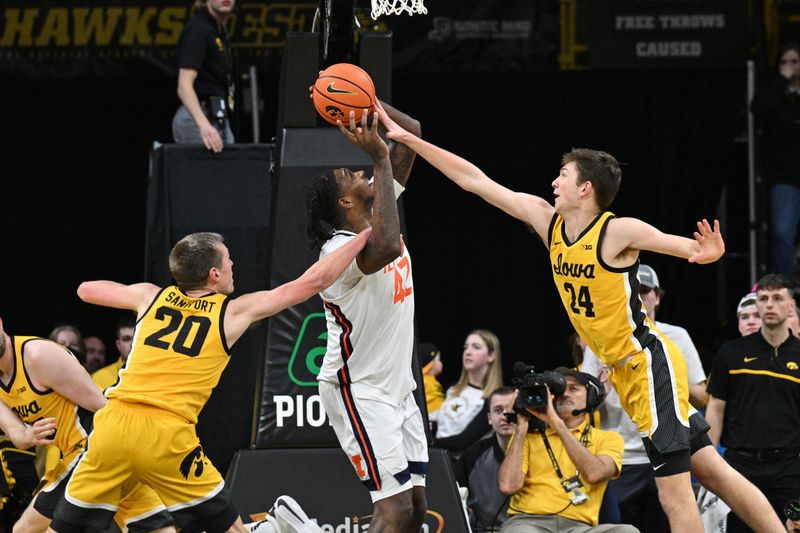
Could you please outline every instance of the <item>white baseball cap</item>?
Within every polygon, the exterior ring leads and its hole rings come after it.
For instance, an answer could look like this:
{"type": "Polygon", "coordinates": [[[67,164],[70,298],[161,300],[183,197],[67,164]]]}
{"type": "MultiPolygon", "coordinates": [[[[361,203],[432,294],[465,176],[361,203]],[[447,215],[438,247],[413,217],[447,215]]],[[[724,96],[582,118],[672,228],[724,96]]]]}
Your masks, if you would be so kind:
{"type": "Polygon", "coordinates": [[[648,287],[652,289],[660,289],[659,280],[657,275],[654,269],[648,265],[644,264],[640,264],[638,268],[638,275],[641,285],[648,287]]]}
{"type": "Polygon", "coordinates": [[[747,308],[756,305],[757,295],[754,291],[744,296],[740,301],[737,307],[736,313],[737,317],[747,308]]]}

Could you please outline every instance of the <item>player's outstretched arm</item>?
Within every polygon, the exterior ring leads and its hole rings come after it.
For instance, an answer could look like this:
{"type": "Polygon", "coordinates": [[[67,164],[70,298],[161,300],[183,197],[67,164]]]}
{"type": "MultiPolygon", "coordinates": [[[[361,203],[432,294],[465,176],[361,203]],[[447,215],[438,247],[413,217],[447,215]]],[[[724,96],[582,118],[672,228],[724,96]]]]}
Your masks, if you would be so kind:
{"type": "MultiPolygon", "coordinates": [[[[394,180],[405,186],[408,180],[413,163],[416,157],[416,153],[406,145],[400,142],[390,141],[389,146],[390,158],[394,180]]],[[[400,111],[385,102],[378,101],[375,106],[380,120],[384,125],[390,122],[418,137],[421,137],[421,125],[419,121],[400,111]]]]}
{"type": "Polygon", "coordinates": [[[252,323],[275,314],[289,307],[299,304],[330,286],[353,261],[366,244],[372,231],[369,227],[332,253],[316,262],[298,278],[273,289],[246,294],[231,301],[228,306],[225,317],[225,330],[227,343],[231,346],[252,323]]]}
{"type": "Polygon", "coordinates": [[[85,302],[97,305],[140,312],[147,308],[161,288],[149,283],[140,283],[128,285],[106,280],[82,282],[77,291],[78,296],[85,302]]]}
{"type": "Polygon", "coordinates": [[[464,190],[475,194],[512,216],[530,225],[546,244],[549,239],[547,232],[554,213],[554,207],[542,198],[532,195],[513,191],[492,180],[476,166],[463,158],[430,143],[410,133],[395,123],[384,124],[387,128],[387,137],[397,142],[401,142],[413,150],[464,190]]]}
{"type": "Polygon", "coordinates": [[[706,219],[697,223],[698,231],[694,232],[694,240],[680,236],[664,233],[649,224],[634,218],[621,218],[612,220],[609,224],[607,232],[607,243],[603,245],[613,249],[612,255],[619,254],[628,249],[652,251],[683,258],[693,263],[707,264],[716,261],[724,254],[725,248],[718,221],[715,219],[713,229],[706,219]]]}
{"type": "Polygon", "coordinates": [[[368,124],[366,110],[360,118],[360,122],[356,123],[355,113],[351,111],[349,119],[349,130],[341,121],[337,121],[338,127],[345,138],[370,156],[374,163],[374,172],[372,212],[368,219],[373,231],[369,240],[357,259],[359,270],[368,275],[378,271],[398,257],[401,253],[400,224],[388,147],[378,134],[379,122],[375,112],[371,128],[368,124]]]}
{"type": "Polygon", "coordinates": [[[32,426],[26,426],[12,410],[4,403],[0,402],[0,428],[12,441],[15,447],[19,449],[27,449],[34,446],[46,445],[54,443],[51,437],[55,431],[55,418],[44,418],[37,421],[32,426]]]}
{"type": "Polygon", "coordinates": [[[42,340],[37,340],[26,343],[25,348],[25,358],[28,374],[35,386],[41,390],[51,389],[60,395],[75,403],[88,411],[95,412],[105,405],[106,400],[87,372],[80,364],[77,359],[61,346],[50,341],[42,340]]]}

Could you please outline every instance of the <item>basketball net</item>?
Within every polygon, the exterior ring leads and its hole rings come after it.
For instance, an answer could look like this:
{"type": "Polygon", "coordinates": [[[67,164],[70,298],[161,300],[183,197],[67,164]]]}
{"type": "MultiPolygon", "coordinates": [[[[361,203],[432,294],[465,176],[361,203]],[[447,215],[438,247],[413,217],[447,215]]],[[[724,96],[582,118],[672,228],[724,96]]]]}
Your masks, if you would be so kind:
{"type": "Polygon", "coordinates": [[[424,0],[371,0],[372,9],[371,14],[372,19],[375,20],[382,15],[399,15],[406,11],[409,15],[418,14],[427,14],[427,10],[424,5],[424,0]]]}

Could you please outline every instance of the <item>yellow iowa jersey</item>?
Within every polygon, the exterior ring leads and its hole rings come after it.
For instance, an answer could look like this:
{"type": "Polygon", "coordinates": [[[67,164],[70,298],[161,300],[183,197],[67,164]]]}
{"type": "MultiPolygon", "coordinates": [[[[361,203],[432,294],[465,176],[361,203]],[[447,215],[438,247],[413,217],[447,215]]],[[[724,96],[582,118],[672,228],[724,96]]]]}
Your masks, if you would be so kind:
{"type": "Polygon", "coordinates": [[[154,406],[175,413],[194,424],[229,360],[229,349],[224,338],[223,316],[229,299],[225,295],[214,293],[195,298],[188,297],[175,285],[161,290],[145,313],[137,322],[131,351],[125,365],[120,372],[119,382],[105,391],[108,398],[154,406]]]}
{"type": "MultiPolygon", "coordinates": [[[[52,342],[45,339],[34,337],[11,336],[14,361],[14,371],[8,386],[0,381],[0,399],[18,415],[21,420],[27,424],[32,424],[42,418],[54,417],[56,421],[55,445],[62,453],[66,453],[81,444],[91,430],[91,413],[80,408],[73,402],[65,398],[51,389],[39,390],[31,383],[25,366],[24,351],[27,343],[31,341],[52,342]]],[[[55,345],[69,353],[68,349],[55,345]]]]}
{"type": "Polygon", "coordinates": [[[585,229],[575,242],[569,242],[562,217],[555,214],[549,230],[549,250],[554,280],[563,304],[576,331],[604,364],[613,364],[628,356],[640,351],[654,337],[649,330],[653,327],[646,317],[646,313],[639,296],[638,262],[627,268],[614,268],[604,263],[601,257],[600,250],[608,222],[614,215],[609,212],[603,212],[585,229]]]}

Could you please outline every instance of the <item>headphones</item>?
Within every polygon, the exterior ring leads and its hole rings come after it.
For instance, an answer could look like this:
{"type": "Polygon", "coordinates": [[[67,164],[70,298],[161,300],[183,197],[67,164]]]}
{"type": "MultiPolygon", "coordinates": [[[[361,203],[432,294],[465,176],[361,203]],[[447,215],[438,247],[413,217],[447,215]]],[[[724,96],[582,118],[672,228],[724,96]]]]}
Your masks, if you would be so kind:
{"type": "Polygon", "coordinates": [[[603,385],[597,377],[588,374],[584,374],[588,377],[588,381],[586,384],[587,393],[586,402],[586,412],[590,413],[596,410],[603,403],[605,396],[605,389],[603,385]]]}

